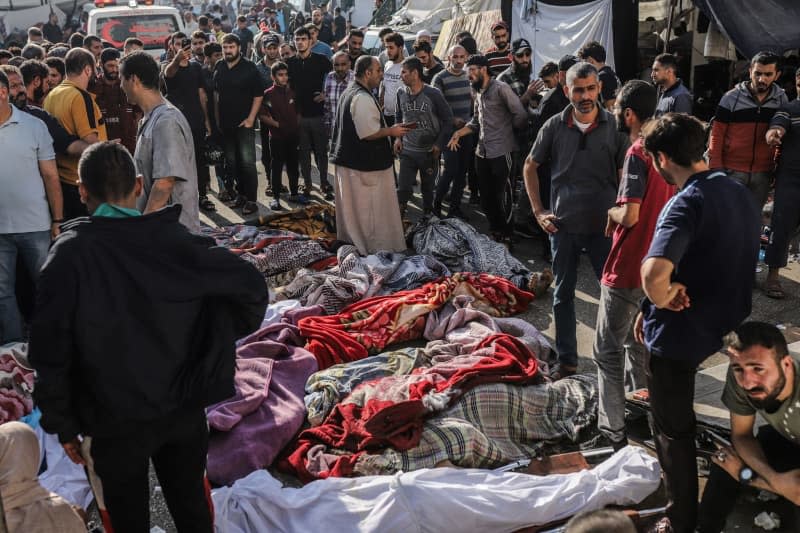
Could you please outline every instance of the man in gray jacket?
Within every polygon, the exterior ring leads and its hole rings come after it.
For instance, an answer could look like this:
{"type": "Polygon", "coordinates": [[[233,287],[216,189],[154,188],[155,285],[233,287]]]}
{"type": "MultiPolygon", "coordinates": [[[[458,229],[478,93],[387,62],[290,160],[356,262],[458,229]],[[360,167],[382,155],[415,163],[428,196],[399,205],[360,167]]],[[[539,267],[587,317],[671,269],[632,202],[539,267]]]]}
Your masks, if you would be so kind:
{"type": "Polygon", "coordinates": [[[528,116],[519,99],[508,84],[493,79],[489,74],[486,56],[474,55],[467,61],[469,81],[476,92],[475,109],[472,119],[463,127],[453,133],[448,145],[453,150],[459,149],[459,138],[475,133],[479,134],[476,156],[476,167],[482,207],[489,221],[491,234],[494,239],[505,244],[510,248],[512,244],[513,189],[512,178],[512,152],[517,148],[513,128],[527,128],[528,116]]]}
{"type": "Polygon", "coordinates": [[[411,199],[414,182],[419,171],[423,201],[424,216],[432,216],[434,207],[434,190],[438,174],[440,155],[450,132],[453,119],[452,111],[439,90],[422,82],[423,66],[417,57],[409,57],[402,62],[401,77],[404,85],[397,91],[396,124],[407,124],[413,129],[402,138],[396,139],[394,145],[395,152],[399,154],[400,164],[398,179],[398,198],[400,205],[401,215],[405,215],[407,203],[411,199]]]}

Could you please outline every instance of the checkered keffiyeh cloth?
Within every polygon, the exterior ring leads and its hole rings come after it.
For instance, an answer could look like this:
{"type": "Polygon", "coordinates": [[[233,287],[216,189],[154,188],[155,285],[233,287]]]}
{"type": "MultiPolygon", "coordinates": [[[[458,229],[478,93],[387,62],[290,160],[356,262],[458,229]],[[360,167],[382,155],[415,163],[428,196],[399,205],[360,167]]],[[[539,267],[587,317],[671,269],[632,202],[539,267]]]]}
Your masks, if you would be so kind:
{"type": "Polygon", "coordinates": [[[598,396],[596,376],[579,375],[542,385],[517,385],[498,383],[480,385],[465,393],[449,410],[426,421],[419,446],[403,452],[389,449],[380,454],[362,456],[355,469],[358,475],[386,474],[434,467],[446,459],[457,466],[471,468],[494,468],[516,460],[535,456],[545,445],[566,439],[573,442],[579,440],[581,431],[596,424],[598,396]]]}

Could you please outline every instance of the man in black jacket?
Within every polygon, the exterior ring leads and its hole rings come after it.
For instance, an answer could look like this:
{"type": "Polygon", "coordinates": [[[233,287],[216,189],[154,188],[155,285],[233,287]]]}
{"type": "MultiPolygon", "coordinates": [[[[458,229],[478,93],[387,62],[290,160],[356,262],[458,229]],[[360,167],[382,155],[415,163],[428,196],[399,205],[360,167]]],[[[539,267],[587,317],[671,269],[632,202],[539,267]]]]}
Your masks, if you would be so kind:
{"type": "Polygon", "coordinates": [[[42,412],[41,424],[46,431],[57,434],[71,460],[79,464],[87,463],[100,480],[93,484],[106,526],[117,532],[149,530],[148,464],[153,463],[178,531],[209,532],[213,529],[205,472],[208,436],[204,407],[234,395],[235,340],[259,327],[267,304],[267,289],[259,272],[224,249],[215,247],[212,239],[191,233],[179,221],[181,205],[173,205],[143,216],[135,208],[137,195],[142,193],[142,180],[136,176],[133,160],[125,148],[112,142],[97,143],[85,151],[79,163],[80,195],[92,215],[65,224],[42,269],[36,310],[31,328],[30,361],[37,372],[35,399],[42,412]]]}

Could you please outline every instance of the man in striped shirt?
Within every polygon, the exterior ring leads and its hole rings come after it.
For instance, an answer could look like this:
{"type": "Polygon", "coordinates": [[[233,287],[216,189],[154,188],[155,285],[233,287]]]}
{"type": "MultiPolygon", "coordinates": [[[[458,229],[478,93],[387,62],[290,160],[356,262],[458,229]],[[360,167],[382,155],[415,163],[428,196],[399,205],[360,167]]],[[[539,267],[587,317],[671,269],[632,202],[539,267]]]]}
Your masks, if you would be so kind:
{"type": "MultiPolygon", "coordinates": [[[[464,67],[467,57],[467,52],[463,46],[455,45],[449,51],[449,65],[447,69],[440,72],[433,77],[432,85],[440,90],[451,109],[453,116],[453,131],[457,130],[463,127],[471,118],[473,105],[470,85],[467,73],[464,67]]],[[[454,150],[447,148],[443,149],[444,170],[436,186],[434,201],[434,214],[441,218],[442,203],[450,188],[448,217],[457,217],[467,219],[460,209],[461,199],[466,183],[466,175],[471,159],[474,155],[474,136],[468,136],[463,138],[460,149],[454,150]]]]}
{"type": "Polygon", "coordinates": [[[489,65],[488,71],[492,77],[496,77],[510,66],[512,62],[510,43],[510,32],[507,24],[502,21],[498,21],[491,27],[492,38],[495,44],[495,46],[486,51],[485,56],[489,65]]]}

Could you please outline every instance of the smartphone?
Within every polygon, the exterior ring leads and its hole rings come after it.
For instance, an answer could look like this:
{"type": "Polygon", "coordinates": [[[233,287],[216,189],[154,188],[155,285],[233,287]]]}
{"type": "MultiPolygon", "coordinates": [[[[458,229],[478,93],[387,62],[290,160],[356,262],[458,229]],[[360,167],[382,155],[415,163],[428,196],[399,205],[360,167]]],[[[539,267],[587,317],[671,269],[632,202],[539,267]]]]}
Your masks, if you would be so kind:
{"type": "Polygon", "coordinates": [[[181,47],[185,49],[191,47],[191,39],[189,38],[183,38],[181,45],[181,47]]]}
{"type": "Polygon", "coordinates": [[[401,126],[412,130],[417,128],[418,126],[418,122],[414,121],[412,122],[408,122],[400,124],[401,126]]]}

